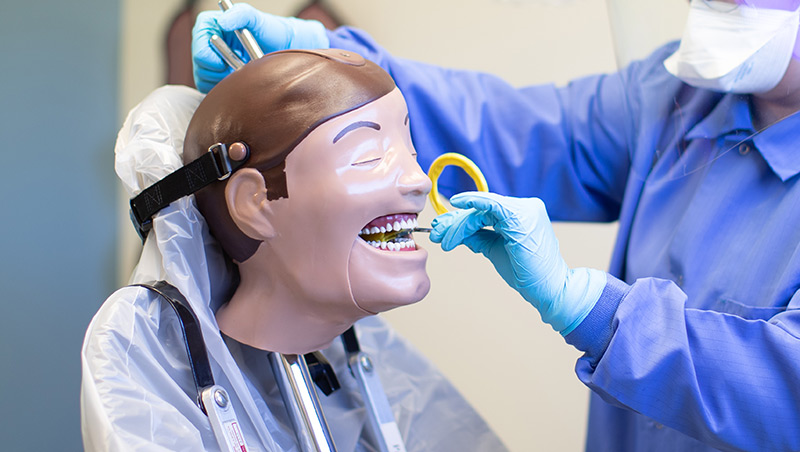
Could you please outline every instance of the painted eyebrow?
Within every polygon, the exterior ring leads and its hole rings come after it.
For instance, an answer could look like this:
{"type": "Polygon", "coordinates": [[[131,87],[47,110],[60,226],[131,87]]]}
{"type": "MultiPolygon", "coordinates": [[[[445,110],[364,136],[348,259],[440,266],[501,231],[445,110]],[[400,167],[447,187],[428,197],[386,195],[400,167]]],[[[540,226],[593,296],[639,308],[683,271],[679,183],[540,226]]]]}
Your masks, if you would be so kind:
{"type": "Polygon", "coordinates": [[[333,141],[333,145],[345,135],[350,132],[358,128],[365,127],[372,128],[379,131],[381,129],[380,125],[374,122],[368,121],[357,121],[347,126],[337,134],[333,141]]]}

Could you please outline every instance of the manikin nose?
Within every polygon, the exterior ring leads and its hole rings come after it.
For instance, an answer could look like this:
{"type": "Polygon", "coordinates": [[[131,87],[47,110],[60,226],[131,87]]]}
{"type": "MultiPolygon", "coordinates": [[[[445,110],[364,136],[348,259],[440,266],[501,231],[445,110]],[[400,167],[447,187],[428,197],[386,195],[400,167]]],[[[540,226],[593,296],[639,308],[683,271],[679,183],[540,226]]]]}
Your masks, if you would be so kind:
{"type": "Polygon", "coordinates": [[[404,156],[400,158],[401,160],[401,172],[398,179],[398,183],[401,193],[405,195],[412,195],[427,196],[432,187],[432,183],[430,179],[421,169],[415,158],[411,153],[412,149],[407,152],[403,152],[404,156]]]}

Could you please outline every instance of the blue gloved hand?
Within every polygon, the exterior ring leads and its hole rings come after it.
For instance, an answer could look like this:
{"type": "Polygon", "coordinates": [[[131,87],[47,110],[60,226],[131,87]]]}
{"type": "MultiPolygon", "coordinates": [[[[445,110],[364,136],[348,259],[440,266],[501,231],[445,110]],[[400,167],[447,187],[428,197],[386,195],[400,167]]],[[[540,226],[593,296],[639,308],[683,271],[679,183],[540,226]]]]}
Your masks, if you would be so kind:
{"type": "Polygon", "coordinates": [[[607,283],[607,275],[603,271],[586,268],[570,269],[560,255],[559,246],[543,202],[537,198],[512,198],[491,193],[469,192],[456,195],[449,200],[453,206],[462,209],[446,213],[435,218],[432,223],[433,229],[429,238],[436,243],[440,243],[446,252],[463,243],[474,252],[484,254],[492,263],[504,280],[538,310],[543,320],[564,336],[574,330],[587,316],[598,300],[607,283]],[[487,226],[493,227],[494,231],[482,228],[487,226]]]}
{"type": "Polygon", "coordinates": [[[221,80],[232,71],[211,45],[209,41],[212,35],[217,35],[223,38],[228,46],[245,62],[249,61],[249,57],[236,37],[233,31],[245,28],[251,31],[264,53],[288,49],[305,49],[328,48],[330,44],[325,28],[320,21],[281,17],[262,12],[245,3],[237,3],[227,11],[206,11],[199,14],[192,32],[192,53],[195,84],[200,91],[205,93],[209,91],[221,80]]]}

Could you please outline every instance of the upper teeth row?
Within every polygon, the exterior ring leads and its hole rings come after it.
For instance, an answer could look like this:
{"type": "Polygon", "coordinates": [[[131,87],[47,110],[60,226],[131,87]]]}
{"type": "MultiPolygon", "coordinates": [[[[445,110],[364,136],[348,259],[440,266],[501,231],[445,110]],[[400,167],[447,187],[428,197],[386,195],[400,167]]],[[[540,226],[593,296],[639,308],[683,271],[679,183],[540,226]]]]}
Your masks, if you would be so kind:
{"type": "Polygon", "coordinates": [[[361,234],[373,234],[389,232],[394,231],[399,231],[405,229],[412,229],[418,226],[417,218],[410,218],[412,219],[396,221],[393,223],[389,222],[384,226],[380,227],[374,226],[370,228],[366,228],[362,229],[361,234]]]}

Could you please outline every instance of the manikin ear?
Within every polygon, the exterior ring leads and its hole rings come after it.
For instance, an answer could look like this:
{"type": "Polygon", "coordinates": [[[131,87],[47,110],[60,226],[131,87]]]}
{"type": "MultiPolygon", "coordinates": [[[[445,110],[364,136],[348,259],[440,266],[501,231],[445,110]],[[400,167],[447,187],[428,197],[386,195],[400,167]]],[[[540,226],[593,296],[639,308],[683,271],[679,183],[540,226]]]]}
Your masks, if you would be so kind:
{"type": "Polygon", "coordinates": [[[229,214],[238,228],[246,235],[256,240],[262,241],[274,236],[274,228],[270,220],[272,210],[267,197],[265,181],[262,174],[254,168],[243,168],[233,173],[228,181],[225,191],[225,197],[229,214]]]}

